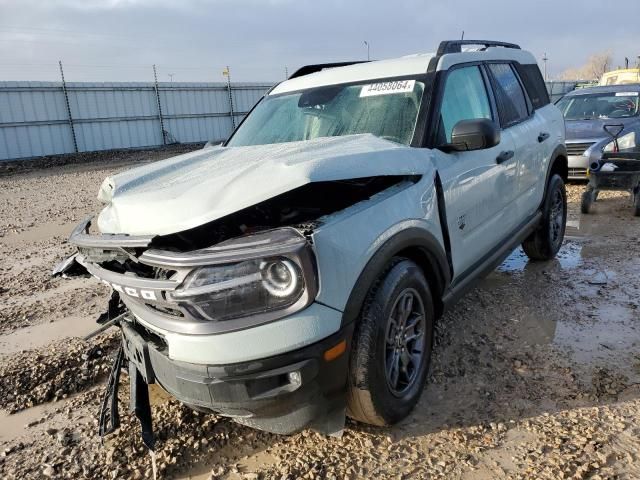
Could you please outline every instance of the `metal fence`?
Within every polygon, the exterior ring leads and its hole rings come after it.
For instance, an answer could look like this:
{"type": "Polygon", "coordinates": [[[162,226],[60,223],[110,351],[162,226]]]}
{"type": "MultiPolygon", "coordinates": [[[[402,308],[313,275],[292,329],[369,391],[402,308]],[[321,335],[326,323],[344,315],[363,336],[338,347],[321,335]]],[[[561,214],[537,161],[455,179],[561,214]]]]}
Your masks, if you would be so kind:
{"type": "Polygon", "coordinates": [[[175,143],[186,143],[224,140],[243,117],[272,85],[264,83],[232,83],[230,90],[227,83],[189,83],[167,82],[154,83],[18,82],[0,82],[0,161],[48,155],[125,148],[149,147],[175,143]]]}
{"type": "MultiPolygon", "coordinates": [[[[265,83],[233,83],[229,89],[229,83],[132,82],[128,83],[50,82],[0,82],[0,161],[49,155],[115,149],[160,146],[164,144],[221,141],[229,136],[234,127],[272,85],[265,83]]],[[[546,82],[553,103],[580,84],[579,81],[546,82]]]]}

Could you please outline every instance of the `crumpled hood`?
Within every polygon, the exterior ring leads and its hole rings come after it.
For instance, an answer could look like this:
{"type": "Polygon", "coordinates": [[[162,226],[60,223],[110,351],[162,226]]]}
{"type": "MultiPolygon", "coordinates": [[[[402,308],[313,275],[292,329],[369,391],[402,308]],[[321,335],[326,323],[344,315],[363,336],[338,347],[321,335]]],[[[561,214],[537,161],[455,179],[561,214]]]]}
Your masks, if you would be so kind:
{"type": "Polygon", "coordinates": [[[604,138],[610,138],[608,134],[603,130],[604,125],[611,124],[621,124],[625,125],[625,129],[622,134],[626,133],[631,126],[638,122],[638,117],[629,117],[631,118],[609,119],[577,120],[568,120],[565,122],[566,130],[566,140],[594,140],[604,138]]]}
{"type": "Polygon", "coordinates": [[[133,169],[104,179],[97,198],[108,205],[99,214],[98,226],[101,233],[124,233],[132,235],[162,235],[186,230],[217,219],[312,182],[340,180],[374,176],[423,174],[432,169],[428,150],[411,148],[378,138],[370,134],[321,138],[308,141],[245,147],[210,147],[133,169]]]}

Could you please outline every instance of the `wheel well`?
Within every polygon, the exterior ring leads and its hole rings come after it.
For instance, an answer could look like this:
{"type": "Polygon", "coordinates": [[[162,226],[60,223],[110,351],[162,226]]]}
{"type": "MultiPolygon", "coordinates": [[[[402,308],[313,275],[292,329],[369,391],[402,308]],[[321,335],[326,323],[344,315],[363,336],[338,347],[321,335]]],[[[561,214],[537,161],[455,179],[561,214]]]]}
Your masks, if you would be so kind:
{"type": "Polygon", "coordinates": [[[395,254],[396,257],[404,257],[416,263],[422,270],[428,282],[434,302],[434,306],[436,314],[436,318],[440,317],[443,311],[443,304],[442,299],[445,286],[445,281],[438,267],[435,259],[429,251],[422,247],[417,246],[414,246],[403,249],[395,254]]]}
{"type": "Polygon", "coordinates": [[[568,179],[568,161],[566,157],[562,155],[558,155],[554,160],[551,166],[549,178],[554,174],[559,174],[565,183],[568,179]]]}

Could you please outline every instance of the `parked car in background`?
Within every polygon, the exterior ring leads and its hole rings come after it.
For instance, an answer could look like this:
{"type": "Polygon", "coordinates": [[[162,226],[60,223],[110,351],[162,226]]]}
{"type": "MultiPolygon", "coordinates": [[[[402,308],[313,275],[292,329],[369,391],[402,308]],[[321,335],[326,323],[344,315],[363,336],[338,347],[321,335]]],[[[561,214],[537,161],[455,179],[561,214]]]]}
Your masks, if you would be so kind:
{"type": "Polygon", "coordinates": [[[571,91],[556,103],[565,118],[569,174],[569,179],[586,179],[589,164],[600,159],[604,151],[613,152],[615,147],[612,137],[604,130],[604,125],[620,124],[625,127],[618,140],[619,151],[637,151],[640,140],[640,119],[639,114],[640,84],[600,86],[571,91]]]}

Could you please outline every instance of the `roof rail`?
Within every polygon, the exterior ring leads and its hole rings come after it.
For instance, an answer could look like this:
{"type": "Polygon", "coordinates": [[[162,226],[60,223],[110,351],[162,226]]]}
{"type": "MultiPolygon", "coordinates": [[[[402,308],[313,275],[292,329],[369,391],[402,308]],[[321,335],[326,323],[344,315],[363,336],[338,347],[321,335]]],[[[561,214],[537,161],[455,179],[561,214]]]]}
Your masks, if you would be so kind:
{"type": "Polygon", "coordinates": [[[462,47],[466,45],[480,45],[484,46],[484,49],[491,47],[501,47],[515,49],[522,49],[518,44],[487,40],[447,40],[440,43],[437,53],[438,56],[451,53],[459,53],[462,51],[462,47]]]}
{"type": "Polygon", "coordinates": [[[325,69],[332,68],[347,66],[355,64],[363,63],[367,63],[369,61],[362,60],[360,61],[339,62],[335,63],[313,64],[304,66],[295,71],[288,79],[291,79],[303,76],[321,71],[325,69]]]}

